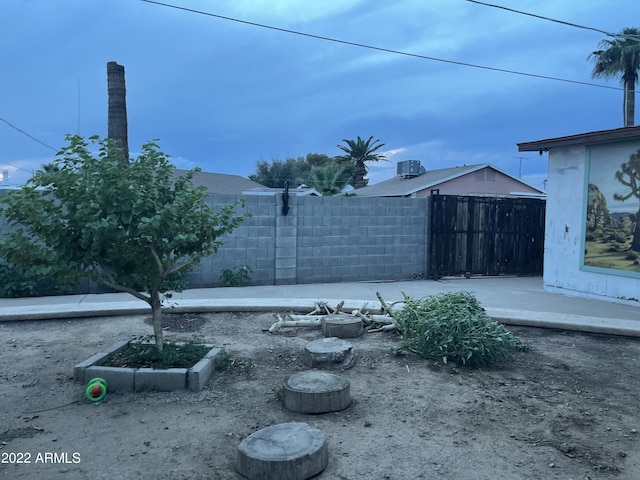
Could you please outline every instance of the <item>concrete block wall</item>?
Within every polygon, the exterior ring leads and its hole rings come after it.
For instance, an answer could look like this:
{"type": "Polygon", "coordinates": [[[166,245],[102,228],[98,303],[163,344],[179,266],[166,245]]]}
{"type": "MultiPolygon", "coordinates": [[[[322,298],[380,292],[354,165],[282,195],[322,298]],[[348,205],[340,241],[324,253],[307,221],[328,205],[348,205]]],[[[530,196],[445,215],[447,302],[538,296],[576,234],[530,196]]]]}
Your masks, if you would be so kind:
{"type": "Polygon", "coordinates": [[[315,197],[297,197],[298,230],[297,251],[297,283],[331,282],[373,280],[392,280],[409,279],[415,274],[424,274],[426,267],[426,199],[396,198],[315,197]]]}
{"type": "MultiPolygon", "coordinates": [[[[243,198],[245,206],[236,208],[237,213],[251,214],[237,230],[221,238],[223,244],[215,254],[206,258],[187,275],[189,288],[200,288],[224,286],[220,273],[225,269],[235,271],[244,264],[251,269],[251,285],[264,285],[327,282],[385,280],[402,280],[426,273],[428,245],[428,198],[380,198],[296,196],[293,192],[289,198],[287,216],[282,213],[282,195],[210,195],[207,200],[216,210],[243,198]]],[[[99,286],[84,282],[77,293],[102,291],[99,286]]],[[[8,228],[0,217],[0,231],[8,228]]]]}
{"type": "Polygon", "coordinates": [[[224,243],[215,254],[205,259],[188,274],[189,286],[194,288],[218,286],[225,285],[221,279],[221,272],[226,269],[234,271],[244,265],[248,266],[251,270],[252,285],[269,285],[275,283],[276,271],[276,222],[279,214],[274,196],[239,196],[218,194],[208,196],[208,203],[217,210],[242,198],[246,206],[235,208],[238,214],[250,213],[251,217],[244,220],[243,224],[232,233],[221,238],[224,243]]]}
{"type": "MultiPolygon", "coordinates": [[[[428,234],[428,198],[379,198],[290,196],[287,215],[282,214],[282,198],[279,194],[271,196],[244,196],[246,208],[237,210],[252,214],[234,233],[221,238],[224,244],[215,255],[206,259],[189,274],[190,287],[198,288],[224,285],[220,277],[222,269],[237,270],[242,264],[252,268],[251,284],[258,285],[376,280],[402,280],[426,274],[428,234]]],[[[216,208],[232,203],[241,197],[230,195],[212,195],[209,202],[216,208]]]]}

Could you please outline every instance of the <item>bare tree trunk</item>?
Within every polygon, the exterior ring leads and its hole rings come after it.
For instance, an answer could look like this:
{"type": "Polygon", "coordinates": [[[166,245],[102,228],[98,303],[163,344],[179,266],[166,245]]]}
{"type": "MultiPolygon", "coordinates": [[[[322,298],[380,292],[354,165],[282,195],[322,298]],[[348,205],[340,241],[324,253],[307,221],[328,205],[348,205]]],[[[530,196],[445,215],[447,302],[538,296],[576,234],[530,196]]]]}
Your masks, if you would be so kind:
{"type": "Polygon", "coordinates": [[[159,351],[163,351],[163,340],[162,317],[162,313],[161,309],[162,305],[160,298],[159,290],[154,290],[151,294],[150,302],[152,309],[152,317],[154,334],[155,342],[156,346],[159,351]]]}
{"type": "Polygon", "coordinates": [[[128,132],[126,102],[126,94],[124,66],[119,65],[113,61],[107,63],[108,103],[108,137],[118,142],[123,151],[124,157],[128,160],[129,156],[128,141],[128,132]]]}

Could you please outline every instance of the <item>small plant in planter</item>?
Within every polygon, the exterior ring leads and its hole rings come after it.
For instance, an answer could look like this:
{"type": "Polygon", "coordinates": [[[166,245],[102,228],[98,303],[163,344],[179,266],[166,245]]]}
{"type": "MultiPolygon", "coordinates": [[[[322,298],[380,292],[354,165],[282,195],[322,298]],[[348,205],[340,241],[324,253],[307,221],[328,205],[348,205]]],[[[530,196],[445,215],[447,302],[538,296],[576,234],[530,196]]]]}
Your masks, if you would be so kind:
{"type": "Polygon", "coordinates": [[[39,265],[41,272],[64,282],[76,281],[88,277],[116,291],[126,292],[148,303],[152,311],[154,339],[156,350],[162,353],[164,346],[161,310],[163,297],[170,297],[169,287],[181,287],[179,279],[203,258],[216,252],[222,243],[220,238],[238,227],[247,215],[235,215],[236,203],[216,211],[205,202],[206,189],[192,184],[192,176],[200,170],[195,169],[182,176],[175,175],[175,167],[153,141],[143,145],[140,155],[134,159],[128,159],[112,140],[90,137],[91,145],[97,145],[98,153],[94,154],[82,136],[66,136],[69,143],[58,152],[54,168],[37,171],[21,189],[9,192],[0,211],[13,228],[0,243],[0,252],[9,262],[21,266],[39,265]]]}
{"type": "Polygon", "coordinates": [[[159,352],[155,346],[151,337],[143,337],[139,339],[129,342],[125,347],[106,359],[102,366],[129,368],[151,368],[161,370],[172,368],[191,368],[207,354],[211,347],[196,339],[185,342],[179,342],[165,341],[163,351],[159,352]]]}

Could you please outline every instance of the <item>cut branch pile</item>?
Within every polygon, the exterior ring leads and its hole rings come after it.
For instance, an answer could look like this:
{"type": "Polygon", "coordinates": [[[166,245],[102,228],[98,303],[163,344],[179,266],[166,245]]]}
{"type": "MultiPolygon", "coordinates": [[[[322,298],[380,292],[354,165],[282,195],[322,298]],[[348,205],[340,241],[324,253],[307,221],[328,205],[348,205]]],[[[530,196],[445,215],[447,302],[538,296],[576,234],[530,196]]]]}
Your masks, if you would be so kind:
{"type": "Polygon", "coordinates": [[[287,313],[282,315],[279,313],[273,313],[276,320],[268,330],[271,333],[276,333],[283,328],[298,328],[302,327],[321,328],[323,319],[330,315],[341,315],[359,318],[362,322],[363,326],[368,332],[391,331],[397,330],[398,326],[394,319],[388,314],[377,314],[371,313],[366,310],[367,304],[363,305],[360,309],[356,309],[350,312],[343,312],[344,300],[337,304],[335,308],[330,306],[327,302],[321,301],[316,301],[313,310],[306,314],[299,314],[287,313]]]}

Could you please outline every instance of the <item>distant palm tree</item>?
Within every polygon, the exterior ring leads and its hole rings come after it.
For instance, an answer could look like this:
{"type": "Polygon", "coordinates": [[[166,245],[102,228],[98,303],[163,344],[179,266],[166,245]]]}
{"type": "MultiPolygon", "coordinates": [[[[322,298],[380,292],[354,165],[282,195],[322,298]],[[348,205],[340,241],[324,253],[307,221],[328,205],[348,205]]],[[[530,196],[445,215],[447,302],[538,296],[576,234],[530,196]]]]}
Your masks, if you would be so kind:
{"type": "Polygon", "coordinates": [[[308,184],[311,187],[315,189],[324,196],[330,196],[338,194],[348,185],[349,179],[345,172],[345,169],[336,164],[329,164],[329,165],[317,167],[313,167],[310,172],[308,184]]]}
{"type": "Polygon", "coordinates": [[[640,29],[634,28],[625,28],[618,37],[613,40],[603,40],[600,44],[601,50],[594,51],[589,57],[594,63],[592,78],[607,78],[616,77],[621,73],[621,82],[624,88],[623,112],[624,126],[633,126],[635,113],[635,86],[638,80],[638,73],[640,69],[640,29]]]}
{"type": "Polygon", "coordinates": [[[42,171],[46,173],[54,173],[59,171],[60,169],[57,163],[51,162],[52,163],[44,164],[42,166],[42,171]]]}
{"type": "Polygon", "coordinates": [[[366,141],[358,136],[356,140],[352,140],[342,139],[347,144],[336,146],[347,154],[336,158],[340,162],[347,162],[353,164],[353,175],[350,184],[356,189],[366,186],[367,182],[364,178],[367,173],[367,168],[364,162],[373,161],[386,160],[385,155],[380,153],[374,153],[379,149],[385,145],[376,140],[372,142],[373,136],[369,137],[366,141]]]}

